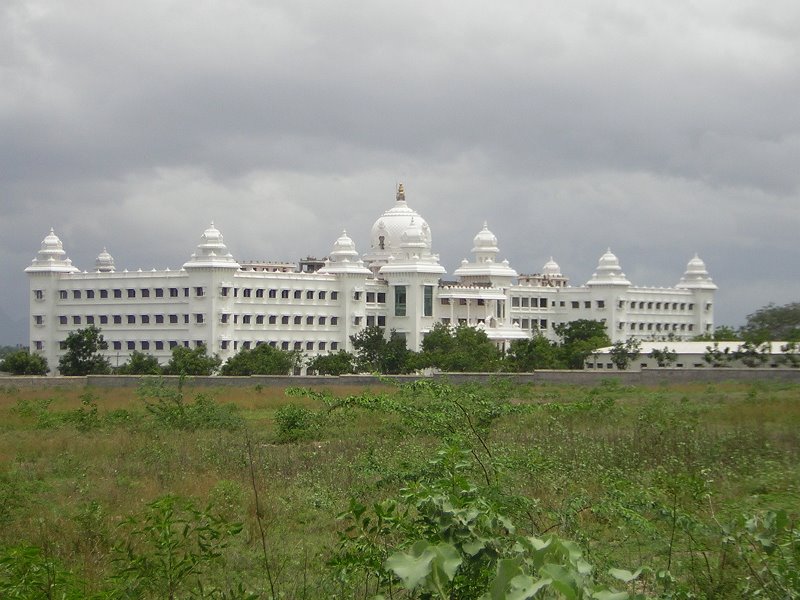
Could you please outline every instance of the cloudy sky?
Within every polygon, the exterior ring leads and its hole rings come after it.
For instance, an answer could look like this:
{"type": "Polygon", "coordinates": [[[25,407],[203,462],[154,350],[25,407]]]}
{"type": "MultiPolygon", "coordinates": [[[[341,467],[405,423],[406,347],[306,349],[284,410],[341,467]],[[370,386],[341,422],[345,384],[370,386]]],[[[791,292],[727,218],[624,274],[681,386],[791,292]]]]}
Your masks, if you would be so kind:
{"type": "Polygon", "coordinates": [[[674,286],[695,251],[705,260],[718,288],[717,323],[737,326],[757,307],[800,300],[800,4],[795,0],[543,0],[390,2],[385,0],[136,0],[3,0],[0,13],[0,344],[27,341],[28,284],[23,271],[52,225],[77,267],[89,270],[105,245],[122,269],[179,267],[190,255],[209,221],[214,220],[236,258],[287,260],[326,254],[344,227],[364,252],[372,222],[393,202],[396,183],[405,183],[408,201],[430,223],[435,248],[449,272],[455,269],[485,219],[498,237],[502,253],[519,272],[536,272],[551,255],[576,286],[586,282],[607,246],[617,254],[628,277],[637,285],[674,286]]]}

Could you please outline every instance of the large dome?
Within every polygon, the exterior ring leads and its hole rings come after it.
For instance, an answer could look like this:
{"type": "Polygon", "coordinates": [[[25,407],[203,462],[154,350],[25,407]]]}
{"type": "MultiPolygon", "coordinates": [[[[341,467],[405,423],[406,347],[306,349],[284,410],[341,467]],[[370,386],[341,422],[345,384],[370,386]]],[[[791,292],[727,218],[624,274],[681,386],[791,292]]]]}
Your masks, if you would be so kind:
{"type": "Polygon", "coordinates": [[[389,257],[397,254],[400,250],[404,241],[403,234],[411,227],[420,232],[426,248],[430,251],[431,247],[431,234],[429,226],[422,216],[410,207],[406,202],[403,184],[399,184],[397,191],[395,204],[378,218],[374,224],[371,231],[369,251],[363,257],[369,263],[385,263],[389,257]]]}

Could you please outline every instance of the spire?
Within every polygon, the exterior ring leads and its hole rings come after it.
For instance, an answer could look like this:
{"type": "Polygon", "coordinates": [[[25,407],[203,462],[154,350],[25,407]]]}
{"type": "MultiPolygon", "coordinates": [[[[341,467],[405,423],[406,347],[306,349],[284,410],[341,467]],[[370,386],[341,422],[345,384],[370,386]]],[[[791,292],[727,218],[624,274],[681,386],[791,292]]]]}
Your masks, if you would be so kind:
{"type": "Polygon", "coordinates": [[[405,202],[405,196],[404,187],[403,183],[399,183],[397,189],[396,196],[396,200],[399,202],[405,202]]]}

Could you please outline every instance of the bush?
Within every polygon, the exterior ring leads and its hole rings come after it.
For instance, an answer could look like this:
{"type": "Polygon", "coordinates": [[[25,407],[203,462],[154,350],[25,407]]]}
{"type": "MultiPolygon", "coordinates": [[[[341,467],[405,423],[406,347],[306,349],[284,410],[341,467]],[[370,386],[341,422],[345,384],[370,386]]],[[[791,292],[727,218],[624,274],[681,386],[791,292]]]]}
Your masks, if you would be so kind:
{"type": "Polygon", "coordinates": [[[316,430],[317,424],[317,417],[313,411],[304,407],[294,404],[287,404],[277,410],[275,416],[275,421],[278,434],[278,438],[282,441],[296,441],[302,439],[306,439],[316,430]]]}
{"type": "Polygon", "coordinates": [[[0,363],[0,371],[11,373],[15,375],[46,375],[49,370],[46,358],[34,353],[32,354],[27,350],[20,350],[6,355],[0,363]]]}

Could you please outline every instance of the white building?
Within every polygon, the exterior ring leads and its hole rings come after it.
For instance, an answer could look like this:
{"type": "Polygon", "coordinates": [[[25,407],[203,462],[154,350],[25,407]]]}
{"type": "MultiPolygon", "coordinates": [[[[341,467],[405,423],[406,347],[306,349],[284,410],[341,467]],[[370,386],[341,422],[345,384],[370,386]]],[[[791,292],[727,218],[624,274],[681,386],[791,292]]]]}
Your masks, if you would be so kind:
{"type": "Polygon", "coordinates": [[[372,227],[370,249],[361,257],[346,232],[337,239],[325,263],[308,259],[295,265],[264,262],[240,263],[231,255],[214,223],[204,232],[194,253],[178,270],[116,271],[113,259],[104,248],[91,271],[81,271],[72,264],[53,230],[44,238],[37,256],[25,270],[30,282],[30,348],[46,357],[52,369],[57,365],[68,333],[92,324],[100,327],[109,346],[107,353],[113,365],[123,364],[134,350],[152,354],[165,364],[174,346],[205,346],[225,360],[240,350],[264,343],[286,350],[301,350],[309,356],[351,348],[350,336],[375,324],[403,335],[409,348],[416,350],[436,322],[477,326],[503,349],[510,341],[540,333],[555,340],[554,325],[580,319],[604,320],[612,342],[633,337],[644,340],[688,339],[713,330],[713,301],[716,288],[702,261],[695,255],[675,288],[636,287],[626,278],[615,255],[608,251],[601,256],[595,273],[585,285],[573,288],[552,258],[537,275],[520,275],[501,258],[496,237],[485,225],[473,239],[472,260],[464,260],[449,281],[433,250],[431,228],[407,203],[401,183],[393,206],[383,213],[372,227]]]}

